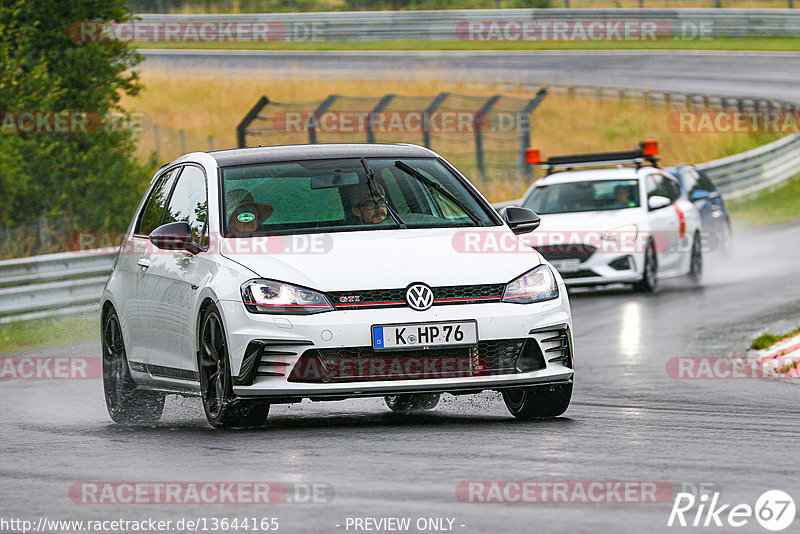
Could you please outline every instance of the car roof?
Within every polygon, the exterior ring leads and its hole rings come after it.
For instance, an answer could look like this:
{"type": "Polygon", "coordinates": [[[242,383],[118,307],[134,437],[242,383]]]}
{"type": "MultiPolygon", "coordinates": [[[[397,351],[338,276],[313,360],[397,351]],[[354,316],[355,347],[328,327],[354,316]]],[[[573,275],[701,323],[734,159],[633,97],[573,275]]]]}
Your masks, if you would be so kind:
{"type": "Polygon", "coordinates": [[[540,179],[535,182],[535,186],[547,185],[561,183],[569,183],[587,181],[596,181],[614,179],[635,179],[639,178],[639,170],[651,170],[657,173],[658,169],[648,166],[643,166],[637,169],[633,167],[622,167],[566,171],[556,172],[540,179]]]}
{"type": "Polygon", "coordinates": [[[234,149],[215,151],[207,153],[215,159],[220,167],[274,162],[317,159],[395,157],[403,158],[414,157],[439,157],[436,153],[426,148],[417,145],[407,144],[380,144],[353,143],[345,144],[288,145],[234,149]]]}

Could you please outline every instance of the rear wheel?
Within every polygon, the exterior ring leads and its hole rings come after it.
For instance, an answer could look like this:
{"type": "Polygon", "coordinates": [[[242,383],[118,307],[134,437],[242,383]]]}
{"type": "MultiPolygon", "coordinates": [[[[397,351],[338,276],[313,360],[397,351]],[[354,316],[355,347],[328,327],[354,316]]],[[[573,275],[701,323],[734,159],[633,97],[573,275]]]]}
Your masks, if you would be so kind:
{"type": "Polygon", "coordinates": [[[394,412],[409,413],[419,412],[431,410],[437,406],[440,399],[440,394],[402,394],[398,395],[385,396],[385,401],[388,407],[394,412]]]}
{"type": "Polygon", "coordinates": [[[102,358],[104,395],[108,412],[114,422],[127,425],[146,425],[156,423],[160,418],[163,411],[165,397],[163,393],[143,390],[136,385],[130,374],[122,332],[116,312],[112,307],[103,317],[102,344],[103,360],[102,358]]]}
{"type": "Polygon", "coordinates": [[[227,348],[222,320],[217,308],[213,304],[204,312],[200,332],[200,348],[198,356],[198,364],[203,404],[206,416],[210,424],[216,428],[250,428],[262,426],[268,417],[269,405],[236,398],[233,392],[227,348]]]}
{"type": "Polygon", "coordinates": [[[656,291],[658,286],[657,273],[657,258],[652,241],[649,241],[645,253],[645,263],[642,278],[641,280],[633,285],[634,290],[641,292],[652,293],[656,291]]]}
{"type": "Polygon", "coordinates": [[[698,284],[702,282],[703,266],[702,245],[699,232],[694,236],[691,252],[690,261],[690,270],[688,275],[692,282],[698,284]]]}
{"type": "Polygon", "coordinates": [[[504,401],[510,413],[516,418],[525,420],[551,418],[559,416],[566,411],[570,403],[573,385],[569,384],[557,384],[505,390],[502,393],[504,401]]]}

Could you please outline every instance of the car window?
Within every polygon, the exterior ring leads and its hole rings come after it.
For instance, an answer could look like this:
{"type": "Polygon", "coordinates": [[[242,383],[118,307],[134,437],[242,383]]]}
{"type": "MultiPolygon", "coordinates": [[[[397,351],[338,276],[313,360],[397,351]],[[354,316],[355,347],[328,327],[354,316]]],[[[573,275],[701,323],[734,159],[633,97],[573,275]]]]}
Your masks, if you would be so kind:
{"type": "Polygon", "coordinates": [[[207,217],[207,202],[205,174],[200,168],[192,165],[185,165],[174,188],[165,212],[163,224],[175,222],[187,222],[191,228],[196,243],[201,244],[207,217]]]}
{"type": "Polygon", "coordinates": [[[574,212],[614,210],[632,208],[640,206],[639,195],[639,181],[635,179],[623,179],[619,180],[600,180],[542,185],[533,190],[522,206],[532,210],[539,214],[564,213],[574,212]]]}
{"type": "Polygon", "coordinates": [[[717,190],[716,187],[707,175],[704,172],[700,171],[698,173],[698,178],[697,183],[698,189],[710,192],[713,192],[717,190]]]}
{"type": "Polygon", "coordinates": [[[325,231],[357,231],[371,228],[397,228],[398,224],[386,208],[387,204],[408,228],[421,228],[487,225],[497,224],[490,213],[483,207],[459,179],[436,158],[376,158],[364,160],[374,179],[370,186],[364,164],[360,159],[344,158],[332,160],[313,160],[228,167],[222,169],[223,191],[222,218],[226,235],[286,234],[325,231]]]}
{"type": "Polygon", "coordinates": [[[181,168],[175,168],[166,172],[159,177],[146,202],[135,231],[135,234],[148,235],[156,228],[161,225],[167,201],[176,177],[181,168]]]}
{"type": "Polygon", "coordinates": [[[681,195],[681,188],[678,182],[671,178],[667,177],[663,177],[663,184],[666,197],[673,201],[673,202],[679,199],[681,195]]]}

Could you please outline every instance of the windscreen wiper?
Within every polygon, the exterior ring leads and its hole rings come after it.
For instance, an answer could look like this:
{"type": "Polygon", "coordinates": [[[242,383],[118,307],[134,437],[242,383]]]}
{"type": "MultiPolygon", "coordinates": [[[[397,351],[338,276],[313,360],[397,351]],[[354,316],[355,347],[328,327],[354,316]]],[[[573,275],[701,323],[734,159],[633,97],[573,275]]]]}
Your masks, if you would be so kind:
{"type": "Polygon", "coordinates": [[[367,183],[372,195],[382,198],[388,212],[397,225],[402,229],[406,229],[408,227],[399,215],[389,203],[385,196],[381,194],[377,184],[376,184],[373,171],[367,163],[365,158],[361,158],[361,162],[366,172],[367,183]]]}
{"type": "Polygon", "coordinates": [[[399,160],[395,162],[395,167],[405,172],[419,181],[438,192],[457,206],[476,224],[480,226],[481,222],[479,218],[460,202],[452,194],[439,184],[425,176],[414,168],[399,160]]]}

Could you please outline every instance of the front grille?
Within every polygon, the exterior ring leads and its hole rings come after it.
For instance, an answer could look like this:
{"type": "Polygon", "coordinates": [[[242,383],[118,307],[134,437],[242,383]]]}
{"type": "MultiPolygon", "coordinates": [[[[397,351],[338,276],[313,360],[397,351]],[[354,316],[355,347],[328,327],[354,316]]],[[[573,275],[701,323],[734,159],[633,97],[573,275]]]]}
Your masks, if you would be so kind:
{"type": "Polygon", "coordinates": [[[561,244],[557,245],[552,245],[536,246],[535,249],[545,257],[549,261],[577,259],[582,263],[589,259],[597,249],[597,247],[583,244],[561,244]]]}
{"type": "Polygon", "coordinates": [[[311,383],[352,382],[379,380],[411,380],[512,374],[520,371],[519,366],[526,372],[542,368],[546,365],[538,345],[534,339],[501,340],[481,341],[476,346],[404,351],[376,351],[369,347],[318,349],[307,350],[299,359],[289,376],[288,381],[311,383]]]}
{"type": "MultiPolygon", "coordinates": [[[[406,288],[397,289],[360,290],[331,292],[326,294],[337,309],[366,309],[400,307],[407,306],[406,297],[406,288]]],[[[506,284],[483,284],[478,285],[443,286],[432,288],[434,295],[434,306],[441,305],[464,304],[486,302],[500,302],[506,284]]]]}

